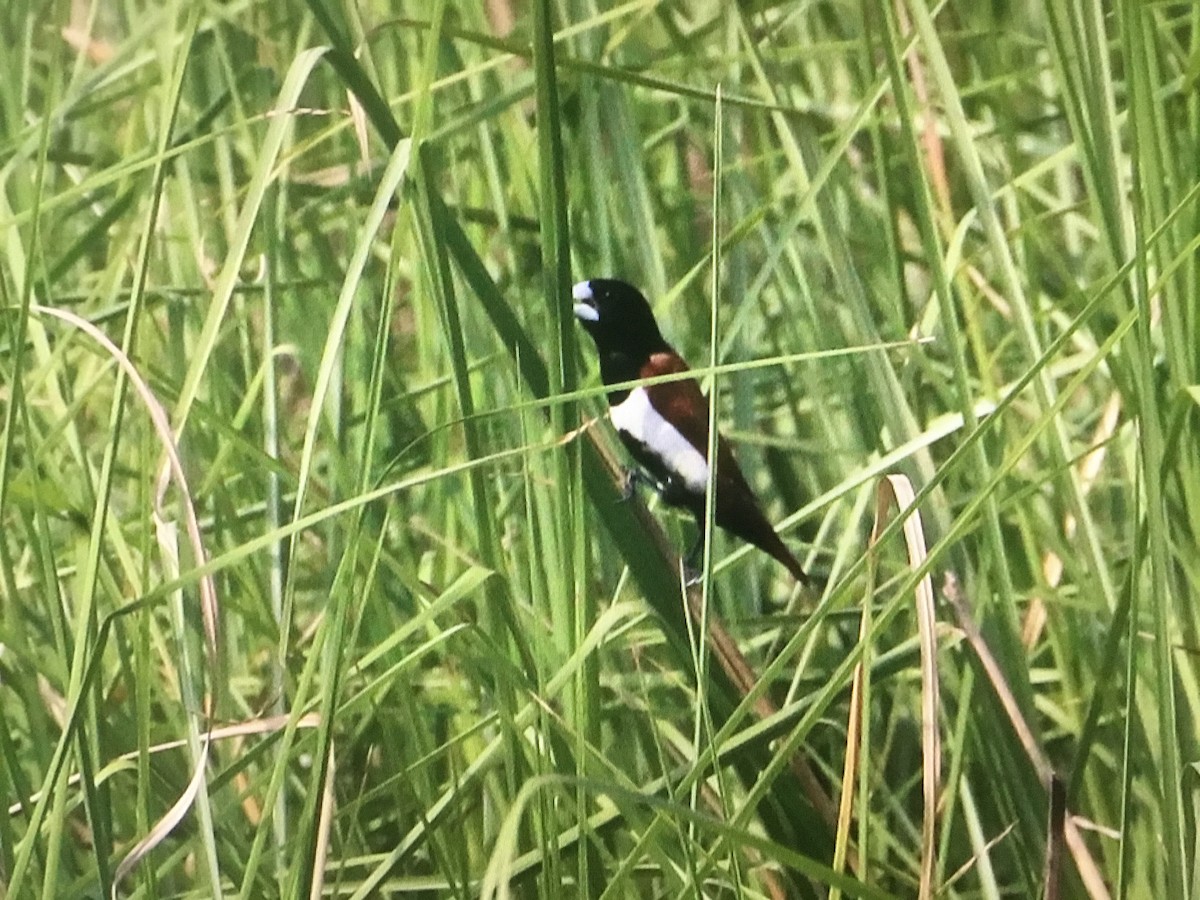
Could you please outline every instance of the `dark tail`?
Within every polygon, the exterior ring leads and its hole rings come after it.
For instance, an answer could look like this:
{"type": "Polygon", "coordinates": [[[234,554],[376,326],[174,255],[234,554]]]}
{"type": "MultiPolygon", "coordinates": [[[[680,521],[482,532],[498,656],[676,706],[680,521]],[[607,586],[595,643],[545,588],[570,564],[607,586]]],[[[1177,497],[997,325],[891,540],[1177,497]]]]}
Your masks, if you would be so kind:
{"type": "MultiPolygon", "coordinates": [[[[745,541],[758,547],[782,564],[800,584],[811,588],[816,586],[798,560],[783,542],[763,512],[756,499],[744,482],[739,485],[731,485],[717,492],[716,524],[745,541]]],[[[699,524],[703,528],[703,510],[701,506],[698,512],[693,510],[699,524]]]]}
{"type": "MultiPolygon", "coordinates": [[[[758,547],[781,563],[801,585],[813,588],[814,584],[797,559],[783,542],[766,516],[756,497],[737,464],[728,446],[723,444],[718,451],[718,469],[717,473],[715,523],[736,536],[758,547]]],[[[703,529],[704,497],[702,492],[693,503],[692,512],[703,529]]]]}
{"type": "Polygon", "coordinates": [[[782,564],[801,585],[811,588],[815,587],[813,580],[805,571],[799,561],[791,552],[772,528],[769,540],[762,543],[752,541],[758,546],[782,564]]]}

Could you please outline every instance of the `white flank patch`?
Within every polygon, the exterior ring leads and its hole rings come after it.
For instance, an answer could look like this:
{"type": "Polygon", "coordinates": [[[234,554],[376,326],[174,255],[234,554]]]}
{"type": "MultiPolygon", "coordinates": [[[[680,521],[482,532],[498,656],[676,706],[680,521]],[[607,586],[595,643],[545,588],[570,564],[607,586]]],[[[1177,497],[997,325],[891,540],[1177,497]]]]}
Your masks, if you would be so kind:
{"type": "Polygon", "coordinates": [[[709,474],[709,467],[702,452],[696,449],[676,428],[659,414],[651,404],[645,389],[640,387],[631,391],[627,398],[610,409],[610,418],[616,428],[630,436],[658,455],[669,469],[676,473],[690,490],[700,492],[706,490],[709,474]]]}

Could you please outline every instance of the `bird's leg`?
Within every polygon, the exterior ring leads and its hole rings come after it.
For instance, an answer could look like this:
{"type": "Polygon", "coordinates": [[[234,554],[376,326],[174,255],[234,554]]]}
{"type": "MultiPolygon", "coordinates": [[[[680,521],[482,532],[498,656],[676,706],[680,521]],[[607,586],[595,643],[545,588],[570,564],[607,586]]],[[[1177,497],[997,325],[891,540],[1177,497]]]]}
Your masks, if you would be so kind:
{"type": "Polygon", "coordinates": [[[691,586],[701,581],[704,550],[705,545],[703,528],[701,529],[695,542],[683,559],[683,568],[686,586],[691,586]]]}
{"type": "Polygon", "coordinates": [[[639,485],[643,485],[658,489],[658,485],[638,468],[629,467],[624,469],[624,481],[618,502],[626,502],[633,498],[639,485]]]}
{"type": "Polygon", "coordinates": [[[623,472],[623,482],[618,501],[622,503],[627,502],[633,498],[636,493],[637,483],[639,479],[639,473],[635,470],[631,468],[625,468],[623,472]]]}

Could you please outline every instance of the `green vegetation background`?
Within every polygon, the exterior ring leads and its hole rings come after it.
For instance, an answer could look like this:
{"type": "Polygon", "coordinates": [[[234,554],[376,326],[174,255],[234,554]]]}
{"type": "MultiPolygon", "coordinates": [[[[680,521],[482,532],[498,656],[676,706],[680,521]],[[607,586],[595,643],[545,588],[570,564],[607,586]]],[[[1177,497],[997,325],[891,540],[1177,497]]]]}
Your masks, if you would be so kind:
{"type": "Polygon", "coordinates": [[[1200,244],[1200,8],[1185,2],[846,3],[491,0],[487,2],[7,2],[0,11],[0,393],[0,893],[13,898],[395,896],[798,896],[943,897],[1200,896],[1196,846],[1200,467],[1197,249],[1200,244]],[[827,581],[821,599],[795,595],[777,564],[718,539],[703,597],[762,679],[748,699],[737,694],[688,619],[670,554],[695,536],[677,516],[617,503],[603,422],[574,431],[604,410],[593,362],[570,316],[570,282],[613,273],[643,285],[677,347],[700,369],[719,362],[717,414],[786,537],[827,581]],[[911,571],[897,525],[867,554],[877,480],[888,471],[913,479],[937,597],[941,790],[933,807],[922,797],[921,670],[911,571]],[[835,823],[802,800],[795,774],[802,757],[828,799],[848,803],[835,823]],[[161,492],[168,421],[187,480],[161,492]],[[865,666],[860,731],[849,687],[857,664],[865,666]],[[155,825],[183,797],[174,829],[155,825]]]}

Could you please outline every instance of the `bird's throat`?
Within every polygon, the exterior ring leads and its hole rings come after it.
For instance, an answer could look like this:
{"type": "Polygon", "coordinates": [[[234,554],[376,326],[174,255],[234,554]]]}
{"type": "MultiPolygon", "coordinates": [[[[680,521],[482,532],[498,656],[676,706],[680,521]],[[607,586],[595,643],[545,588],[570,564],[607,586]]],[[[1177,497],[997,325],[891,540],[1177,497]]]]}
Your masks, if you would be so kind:
{"type": "MultiPolygon", "coordinates": [[[[640,377],[640,363],[630,355],[623,352],[613,351],[600,356],[600,368],[602,380],[605,385],[610,385],[633,381],[640,377]]],[[[629,396],[630,389],[626,387],[618,390],[609,391],[607,396],[610,406],[619,404],[629,396]]]]}

